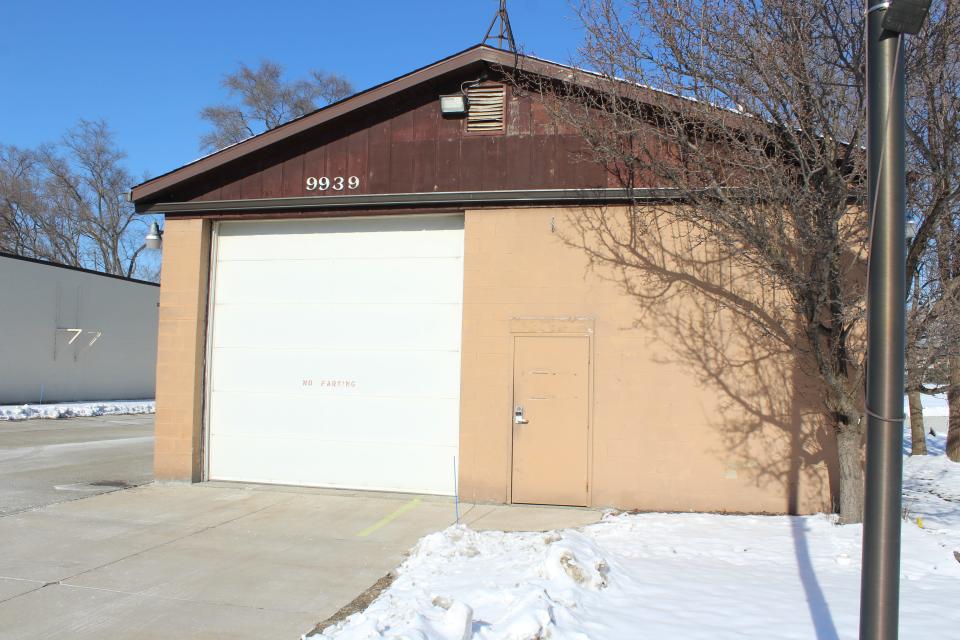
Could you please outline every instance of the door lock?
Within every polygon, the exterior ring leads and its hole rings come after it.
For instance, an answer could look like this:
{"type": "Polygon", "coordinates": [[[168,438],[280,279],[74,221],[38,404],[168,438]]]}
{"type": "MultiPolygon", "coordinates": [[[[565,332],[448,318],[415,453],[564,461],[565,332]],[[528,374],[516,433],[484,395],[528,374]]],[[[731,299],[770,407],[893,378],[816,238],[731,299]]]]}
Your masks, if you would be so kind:
{"type": "Polygon", "coordinates": [[[523,406],[517,405],[514,412],[514,424],[527,424],[528,420],[525,418],[523,406]]]}

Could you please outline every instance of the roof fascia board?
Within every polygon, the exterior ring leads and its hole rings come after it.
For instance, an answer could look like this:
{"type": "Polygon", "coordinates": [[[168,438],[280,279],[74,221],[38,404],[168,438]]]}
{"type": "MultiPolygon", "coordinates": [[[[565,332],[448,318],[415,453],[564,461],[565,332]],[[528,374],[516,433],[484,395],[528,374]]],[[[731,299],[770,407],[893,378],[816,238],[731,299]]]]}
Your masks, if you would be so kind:
{"type": "Polygon", "coordinates": [[[563,203],[577,204],[675,200],[679,197],[676,189],[661,188],[635,189],[609,188],[579,189],[544,189],[522,190],[441,192],[378,194],[343,196],[316,196],[257,199],[152,203],[137,205],[137,211],[143,213],[180,213],[305,210],[410,206],[461,206],[475,204],[492,205],[563,203]]]}

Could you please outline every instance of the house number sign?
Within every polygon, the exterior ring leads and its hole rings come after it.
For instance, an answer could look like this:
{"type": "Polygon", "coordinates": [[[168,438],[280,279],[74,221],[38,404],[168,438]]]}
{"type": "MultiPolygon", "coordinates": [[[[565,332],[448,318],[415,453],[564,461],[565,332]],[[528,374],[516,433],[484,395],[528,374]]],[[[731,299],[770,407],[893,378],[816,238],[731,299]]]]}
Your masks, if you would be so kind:
{"type": "Polygon", "coordinates": [[[358,188],[360,184],[360,179],[356,176],[342,177],[344,176],[326,177],[328,176],[316,177],[311,176],[306,178],[305,185],[307,191],[326,191],[328,190],[341,191],[345,189],[353,190],[358,188]]]}

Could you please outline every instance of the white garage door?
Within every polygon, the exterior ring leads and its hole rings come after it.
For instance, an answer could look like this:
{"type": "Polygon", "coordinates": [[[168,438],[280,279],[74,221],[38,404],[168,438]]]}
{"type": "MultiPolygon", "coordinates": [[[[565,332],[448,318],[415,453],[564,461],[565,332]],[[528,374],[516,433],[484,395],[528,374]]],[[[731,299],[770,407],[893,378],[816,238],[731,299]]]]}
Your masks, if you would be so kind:
{"type": "Polygon", "coordinates": [[[208,429],[208,478],[222,480],[452,494],[458,443],[463,264],[463,217],[415,217],[220,223],[216,251],[211,345],[208,429]]]}

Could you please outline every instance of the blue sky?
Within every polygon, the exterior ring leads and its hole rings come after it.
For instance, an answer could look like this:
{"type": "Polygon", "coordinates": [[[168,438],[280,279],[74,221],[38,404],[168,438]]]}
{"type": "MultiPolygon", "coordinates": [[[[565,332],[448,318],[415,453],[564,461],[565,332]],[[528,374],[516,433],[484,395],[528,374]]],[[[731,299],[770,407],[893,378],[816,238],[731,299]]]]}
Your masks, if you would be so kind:
{"type": "MultiPolygon", "coordinates": [[[[4,88],[0,102],[0,143],[28,146],[54,141],[80,118],[105,118],[115,133],[118,145],[128,153],[128,167],[135,176],[160,174],[199,157],[198,140],[207,127],[197,116],[202,107],[225,100],[220,78],[242,62],[254,65],[263,57],[282,63],[290,77],[303,77],[311,67],[346,75],[359,91],[478,43],[497,9],[497,0],[354,0],[276,0],[272,2],[241,0],[168,0],[164,2],[105,0],[3,0],[0,5],[0,68],[4,68],[4,88]]],[[[512,0],[508,4],[515,35],[523,51],[565,63],[573,58],[582,34],[568,0],[512,0]]]]}

